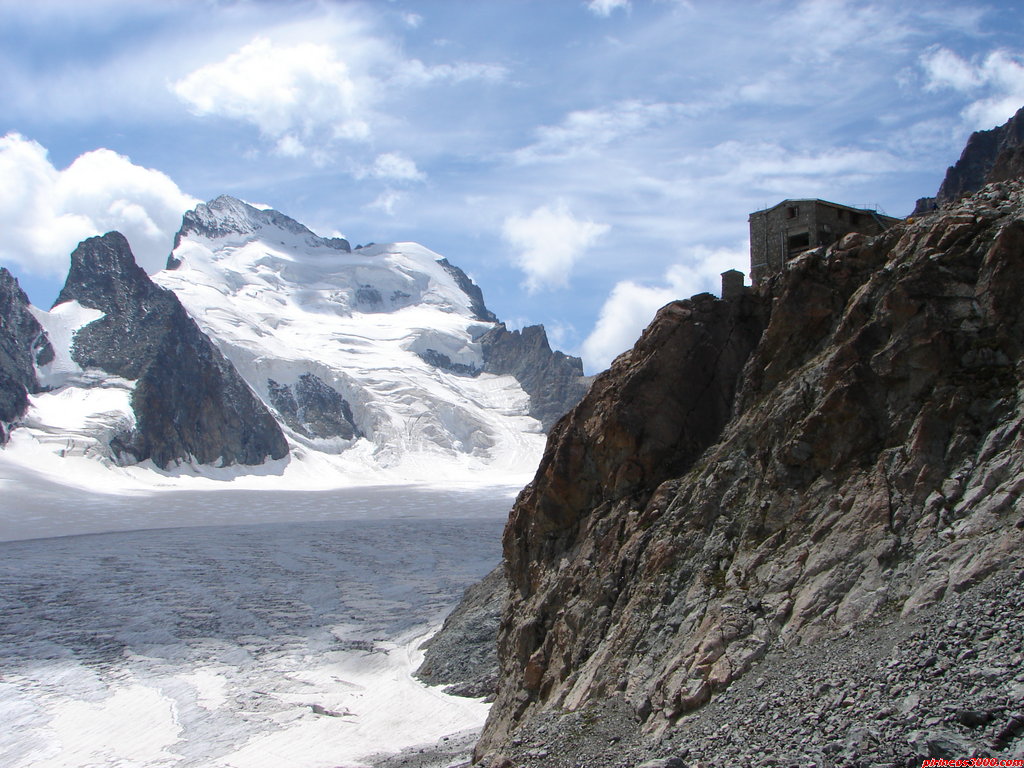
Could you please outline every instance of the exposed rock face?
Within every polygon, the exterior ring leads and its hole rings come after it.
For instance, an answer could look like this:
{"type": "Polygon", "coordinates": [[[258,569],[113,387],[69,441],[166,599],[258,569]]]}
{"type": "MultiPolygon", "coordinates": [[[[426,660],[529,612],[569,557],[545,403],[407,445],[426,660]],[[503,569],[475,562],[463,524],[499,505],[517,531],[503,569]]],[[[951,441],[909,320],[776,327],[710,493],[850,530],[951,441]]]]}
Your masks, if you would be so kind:
{"type": "Polygon", "coordinates": [[[137,382],[131,400],[137,424],[133,433],[115,439],[111,447],[140,461],[150,458],[161,468],[176,460],[193,459],[199,463],[258,464],[269,458],[281,458],[287,454],[287,445],[276,422],[229,363],[189,317],[174,294],[155,285],[137,264],[123,235],[113,232],[83,241],[73,253],[68,278],[55,304],[75,300],[84,306],[102,311],[105,315],[80,329],[75,337],[71,356],[83,368],[96,368],[137,382]]]}
{"type": "Polygon", "coordinates": [[[506,589],[503,565],[499,565],[482,580],[468,588],[458,607],[447,618],[441,631],[427,642],[425,658],[415,675],[430,685],[446,684],[447,693],[475,698],[480,697],[492,697],[495,691],[498,664],[496,643],[498,626],[506,589]]]}
{"type": "Polygon", "coordinates": [[[476,318],[485,322],[497,322],[497,317],[491,311],[486,308],[482,292],[479,286],[474,283],[465,273],[462,269],[450,263],[445,257],[438,262],[455,280],[457,284],[471,299],[471,308],[476,318]]]}
{"type": "Polygon", "coordinates": [[[499,638],[499,692],[476,754],[491,755],[560,713],[622,702],[636,719],[642,741],[673,734],[771,651],[810,644],[876,620],[906,616],[965,591],[994,573],[1004,573],[1024,555],[1024,416],[1021,372],[1024,368],[1024,183],[1002,182],[931,217],[895,227],[873,240],[853,234],[826,251],[809,252],[753,295],[732,303],[701,296],[663,308],[635,347],[596,380],[588,395],[553,431],[534,482],[520,494],[505,531],[504,550],[511,587],[499,638]]]}
{"type": "Polygon", "coordinates": [[[551,349],[543,325],[529,326],[519,331],[508,331],[502,322],[478,339],[483,349],[484,371],[497,374],[511,374],[517,379],[530,397],[530,414],[541,421],[545,431],[549,431],[556,421],[577,403],[588,389],[591,379],[583,376],[582,360],[551,349]]]}
{"type": "Polygon", "coordinates": [[[307,373],[300,376],[293,386],[283,385],[273,380],[268,380],[268,389],[272,405],[281,415],[287,425],[303,436],[311,438],[339,438],[350,440],[361,435],[355,424],[350,404],[334,389],[313,374],[307,373]]]}
{"type": "Polygon", "coordinates": [[[22,415],[28,407],[28,394],[38,390],[38,383],[35,366],[44,365],[54,358],[54,351],[44,331],[29,310],[29,301],[16,280],[5,268],[0,267],[0,444],[6,442],[10,423],[22,415]]]}
{"type": "Polygon", "coordinates": [[[424,352],[417,353],[420,359],[432,366],[449,372],[459,376],[473,377],[477,376],[483,371],[476,365],[455,362],[447,355],[434,349],[426,349],[424,352]]]}
{"type": "Polygon", "coordinates": [[[484,361],[483,367],[454,362],[444,353],[431,349],[419,353],[419,357],[429,364],[459,376],[476,376],[483,372],[514,376],[530,397],[530,415],[539,420],[545,432],[549,432],[557,420],[577,404],[589,388],[592,378],[584,375],[581,359],[551,349],[543,325],[527,326],[521,331],[508,331],[504,323],[498,323],[477,339],[481,347],[484,361]]]}
{"type": "Polygon", "coordinates": [[[805,645],[773,650],[746,675],[702,709],[682,719],[657,741],[645,738],[636,715],[621,698],[614,697],[571,713],[544,712],[520,729],[506,753],[511,765],[544,768],[612,767],[617,768],[692,768],[703,765],[820,766],[827,768],[921,765],[924,759],[973,757],[1024,758],[1024,719],[1020,718],[1024,692],[1018,627],[1024,619],[1024,572],[1009,570],[927,611],[903,618],[893,617],[805,645]]]}
{"type": "Polygon", "coordinates": [[[935,199],[939,205],[950,203],[964,196],[975,192],[987,183],[1019,178],[1024,174],[1024,106],[1008,122],[1001,126],[989,130],[979,131],[972,134],[960,158],[954,166],[950,167],[935,199]]]}
{"type": "MultiPolygon", "coordinates": [[[[191,234],[214,238],[232,234],[251,234],[259,232],[264,227],[282,229],[298,237],[307,245],[313,247],[326,247],[345,252],[352,251],[349,242],[343,238],[326,238],[318,236],[302,224],[275,210],[261,210],[228,195],[222,195],[185,213],[182,225],[175,237],[174,248],[179,246],[182,239],[191,234]]],[[[168,262],[168,268],[174,269],[177,265],[172,255],[168,262]]]]}

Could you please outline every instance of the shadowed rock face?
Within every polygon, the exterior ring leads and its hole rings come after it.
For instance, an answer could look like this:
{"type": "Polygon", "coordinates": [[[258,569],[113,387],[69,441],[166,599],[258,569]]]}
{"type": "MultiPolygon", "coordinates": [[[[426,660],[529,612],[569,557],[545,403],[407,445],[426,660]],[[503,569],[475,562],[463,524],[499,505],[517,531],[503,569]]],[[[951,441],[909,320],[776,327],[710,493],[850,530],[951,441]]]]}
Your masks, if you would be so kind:
{"type": "Polygon", "coordinates": [[[500,565],[480,581],[469,587],[456,610],[446,618],[443,629],[426,642],[424,660],[415,675],[429,685],[446,685],[445,691],[450,694],[477,698],[494,696],[497,671],[496,638],[505,590],[504,570],[500,565]]]}
{"type": "Polygon", "coordinates": [[[592,379],[583,376],[582,360],[551,349],[543,326],[539,325],[525,327],[520,331],[508,331],[502,322],[478,339],[483,349],[484,371],[496,374],[509,374],[515,377],[530,397],[530,415],[538,419],[546,432],[584,396],[592,379]]]}
{"type": "Polygon", "coordinates": [[[497,317],[486,307],[481,289],[465,273],[462,269],[450,263],[445,257],[437,261],[453,278],[458,286],[471,300],[470,306],[475,318],[485,322],[497,322],[497,317]]]}
{"type": "Polygon", "coordinates": [[[313,374],[307,373],[300,376],[293,386],[283,385],[273,380],[268,380],[268,389],[272,405],[281,415],[287,425],[303,436],[311,438],[330,438],[337,437],[348,440],[362,435],[355,425],[350,405],[341,394],[313,374]]]}
{"type": "Polygon", "coordinates": [[[955,165],[949,168],[935,200],[940,205],[950,203],[966,195],[976,192],[986,183],[1019,178],[1024,174],[1024,108],[1021,108],[1008,122],[1001,126],[988,130],[975,132],[971,135],[961,156],[955,165]]]}
{"type": "Polygon", "coordinates": [[[634,348],[597,379],[583,402],[553,429],[537,475],[516,501],[503,539],[510,588],[499,637],[499,693],[477,750],[478,758],[502,751],[516,732],[557,714],[615,699],[627,704],[647,738],[654,739],[727,688],[770,650],[809,643],[877,617],[908,614],[958,593],[1019,560],[1024,549],[1024,414],[1021,409],[1024,320],[1024,183],[992,184],[973,197],[918,222],[897,226],[873,240],[853,234],[831,248],[808,253],[763,287],[763,293],[730,304],[703,295],[663,308],[634,348]]]}
{"type": "Polygon", "coordinates": [[[104,311],[104,316],[77,331],[71,357],[84,368],[98,368],[112,374],[137,381],[131,400],[137,423],[135,431],[114,440],[111,447],[140,461],[150,458],[161,468],[176,460],[193,459],[200,463],[255,464],[287,455],[287,445],[276,422],[230,364],[189,317],[174,294],[155,285],[136,263],[126,239],[118,232],[84,240],[72,254],[69,275],[56,303],[75,300],[84,306],[104,311]]]}
{"type": "Polygon", "coordinates": [[[54,352],[44,331],[29,310],[29,301],[16,280],[5,268],[0,267],[0,444],[6,442],[9,424],[23,414],[28,406],[28,394],[38,391],[38,383],[35,366],[48,364],[53,358],[54,352]]]}

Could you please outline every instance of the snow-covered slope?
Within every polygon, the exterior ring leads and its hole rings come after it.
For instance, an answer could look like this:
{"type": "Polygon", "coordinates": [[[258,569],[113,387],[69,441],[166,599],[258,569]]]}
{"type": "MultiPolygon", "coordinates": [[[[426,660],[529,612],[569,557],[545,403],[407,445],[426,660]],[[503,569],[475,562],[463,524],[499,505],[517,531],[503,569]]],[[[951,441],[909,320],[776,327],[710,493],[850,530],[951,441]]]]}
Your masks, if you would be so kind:
{"type": "Polygon", "coordinates": [[[496,325],[478,298],[459,286],[469,281],[437,254],[415,243],[373,245],[352,250],[342,238],[322,238],[278,212],[259,210],[229,197],[222,197],[187,213],[167,269],[153,276],[156,283],[173,291],[193,317],[281,421],[297,459],[315,452],[338,455],[345,465],[388,470],[414,480],[472,471],[528,474],[535,466],[545,441],[538,421],[528,416],[529,398],[514,377],[483,373],[483,351],[475,340],[496,325]],[[346,418],[323,418],[331,403],[346,418]],[[445,370],[426,360],[447,361],[445,370]]]}
{"type": "Polygon", "coordinates": [[[25,381],[11,388],[10,440],[0,453],[0,484],[26,470],[62,483],[127,490],[201,485],[226,480],[260,488],[312,488],[401,483],[522,486],[533,473],[545,443],[544,429],[581,398],[587,384],[580,361],[551,350],[541,326],[509,332],[485,306],[481,290],[456,266],[419,244],[403,243],[352,248],[345,239],[321,237],[287,216],[223,196],[186,213],[166,269],[148,278],[135,264],[126,240],[115,232],[83,242],[72,256],[72,269],[58,304],[48,312],[30,306],[12,278],[10,294],[28,329],[2,327],[0,370],[25,381]],[[48,338],[54,347],[45,354],[35,348],[48,338]]]}

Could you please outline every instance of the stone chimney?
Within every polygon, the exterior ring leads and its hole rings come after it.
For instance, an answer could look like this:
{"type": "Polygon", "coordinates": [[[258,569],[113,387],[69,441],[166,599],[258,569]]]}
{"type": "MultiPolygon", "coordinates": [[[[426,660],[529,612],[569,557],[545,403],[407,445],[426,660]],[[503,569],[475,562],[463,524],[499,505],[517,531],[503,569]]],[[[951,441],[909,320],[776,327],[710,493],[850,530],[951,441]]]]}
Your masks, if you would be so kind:
{"type": "Polygon", "coordinates": [[[742,295],[745,289],[744,280],[744,273],[734,269],[731,269],[721,273],[721,299],[728,300],[742,295]]]}

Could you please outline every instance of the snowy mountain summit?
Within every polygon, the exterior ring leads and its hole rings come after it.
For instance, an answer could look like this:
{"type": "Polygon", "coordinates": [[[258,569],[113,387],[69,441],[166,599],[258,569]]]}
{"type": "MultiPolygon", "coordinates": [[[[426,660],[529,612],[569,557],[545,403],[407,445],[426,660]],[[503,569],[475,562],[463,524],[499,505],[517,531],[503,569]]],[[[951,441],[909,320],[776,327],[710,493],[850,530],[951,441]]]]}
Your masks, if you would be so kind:
{"type": "Polygon", "coordinates": [[[224,195],[185,214],[166,268],[150,278],[135,265],[126,242],[117,232],[88,240],[76,249],[66,287],[51,312],[30,308],[56,350],[53,362],[35,367],[36,379],[22,372],[29,404],[21,415],[4,417],[13,430],[8,453],[46,446],[120,466],[150,460],[159,468],[264,464],[282,473],[292,464],[304,465],[321,480],[330,473],[365,482],[461,480],[527,476],[534,468],[544,445],[544,430],[580,399],[587,386],[580,361],[551,350],[541,326],[509,332],[485,306],[482,292],[462,270],[417,243],[402,243],[352,248],[344,238],[319,236],[287,216],[224,195]]]}
{"type": "Polygon", "coordinates": [[[323,238],[315,234],[302,224],[272,209],[260,209],[227,195],[222,195],[209,203],[199,205],[184,215],[182,226],[175,238],[174,248],[179,247],[182,238],[191,235],[213,238],[242,235],[258,236],[262,231],[283,230],[299,238],[310,248],[324,247],[347,252],[351,251],[350,243],[343,238],[323,238]]]}

